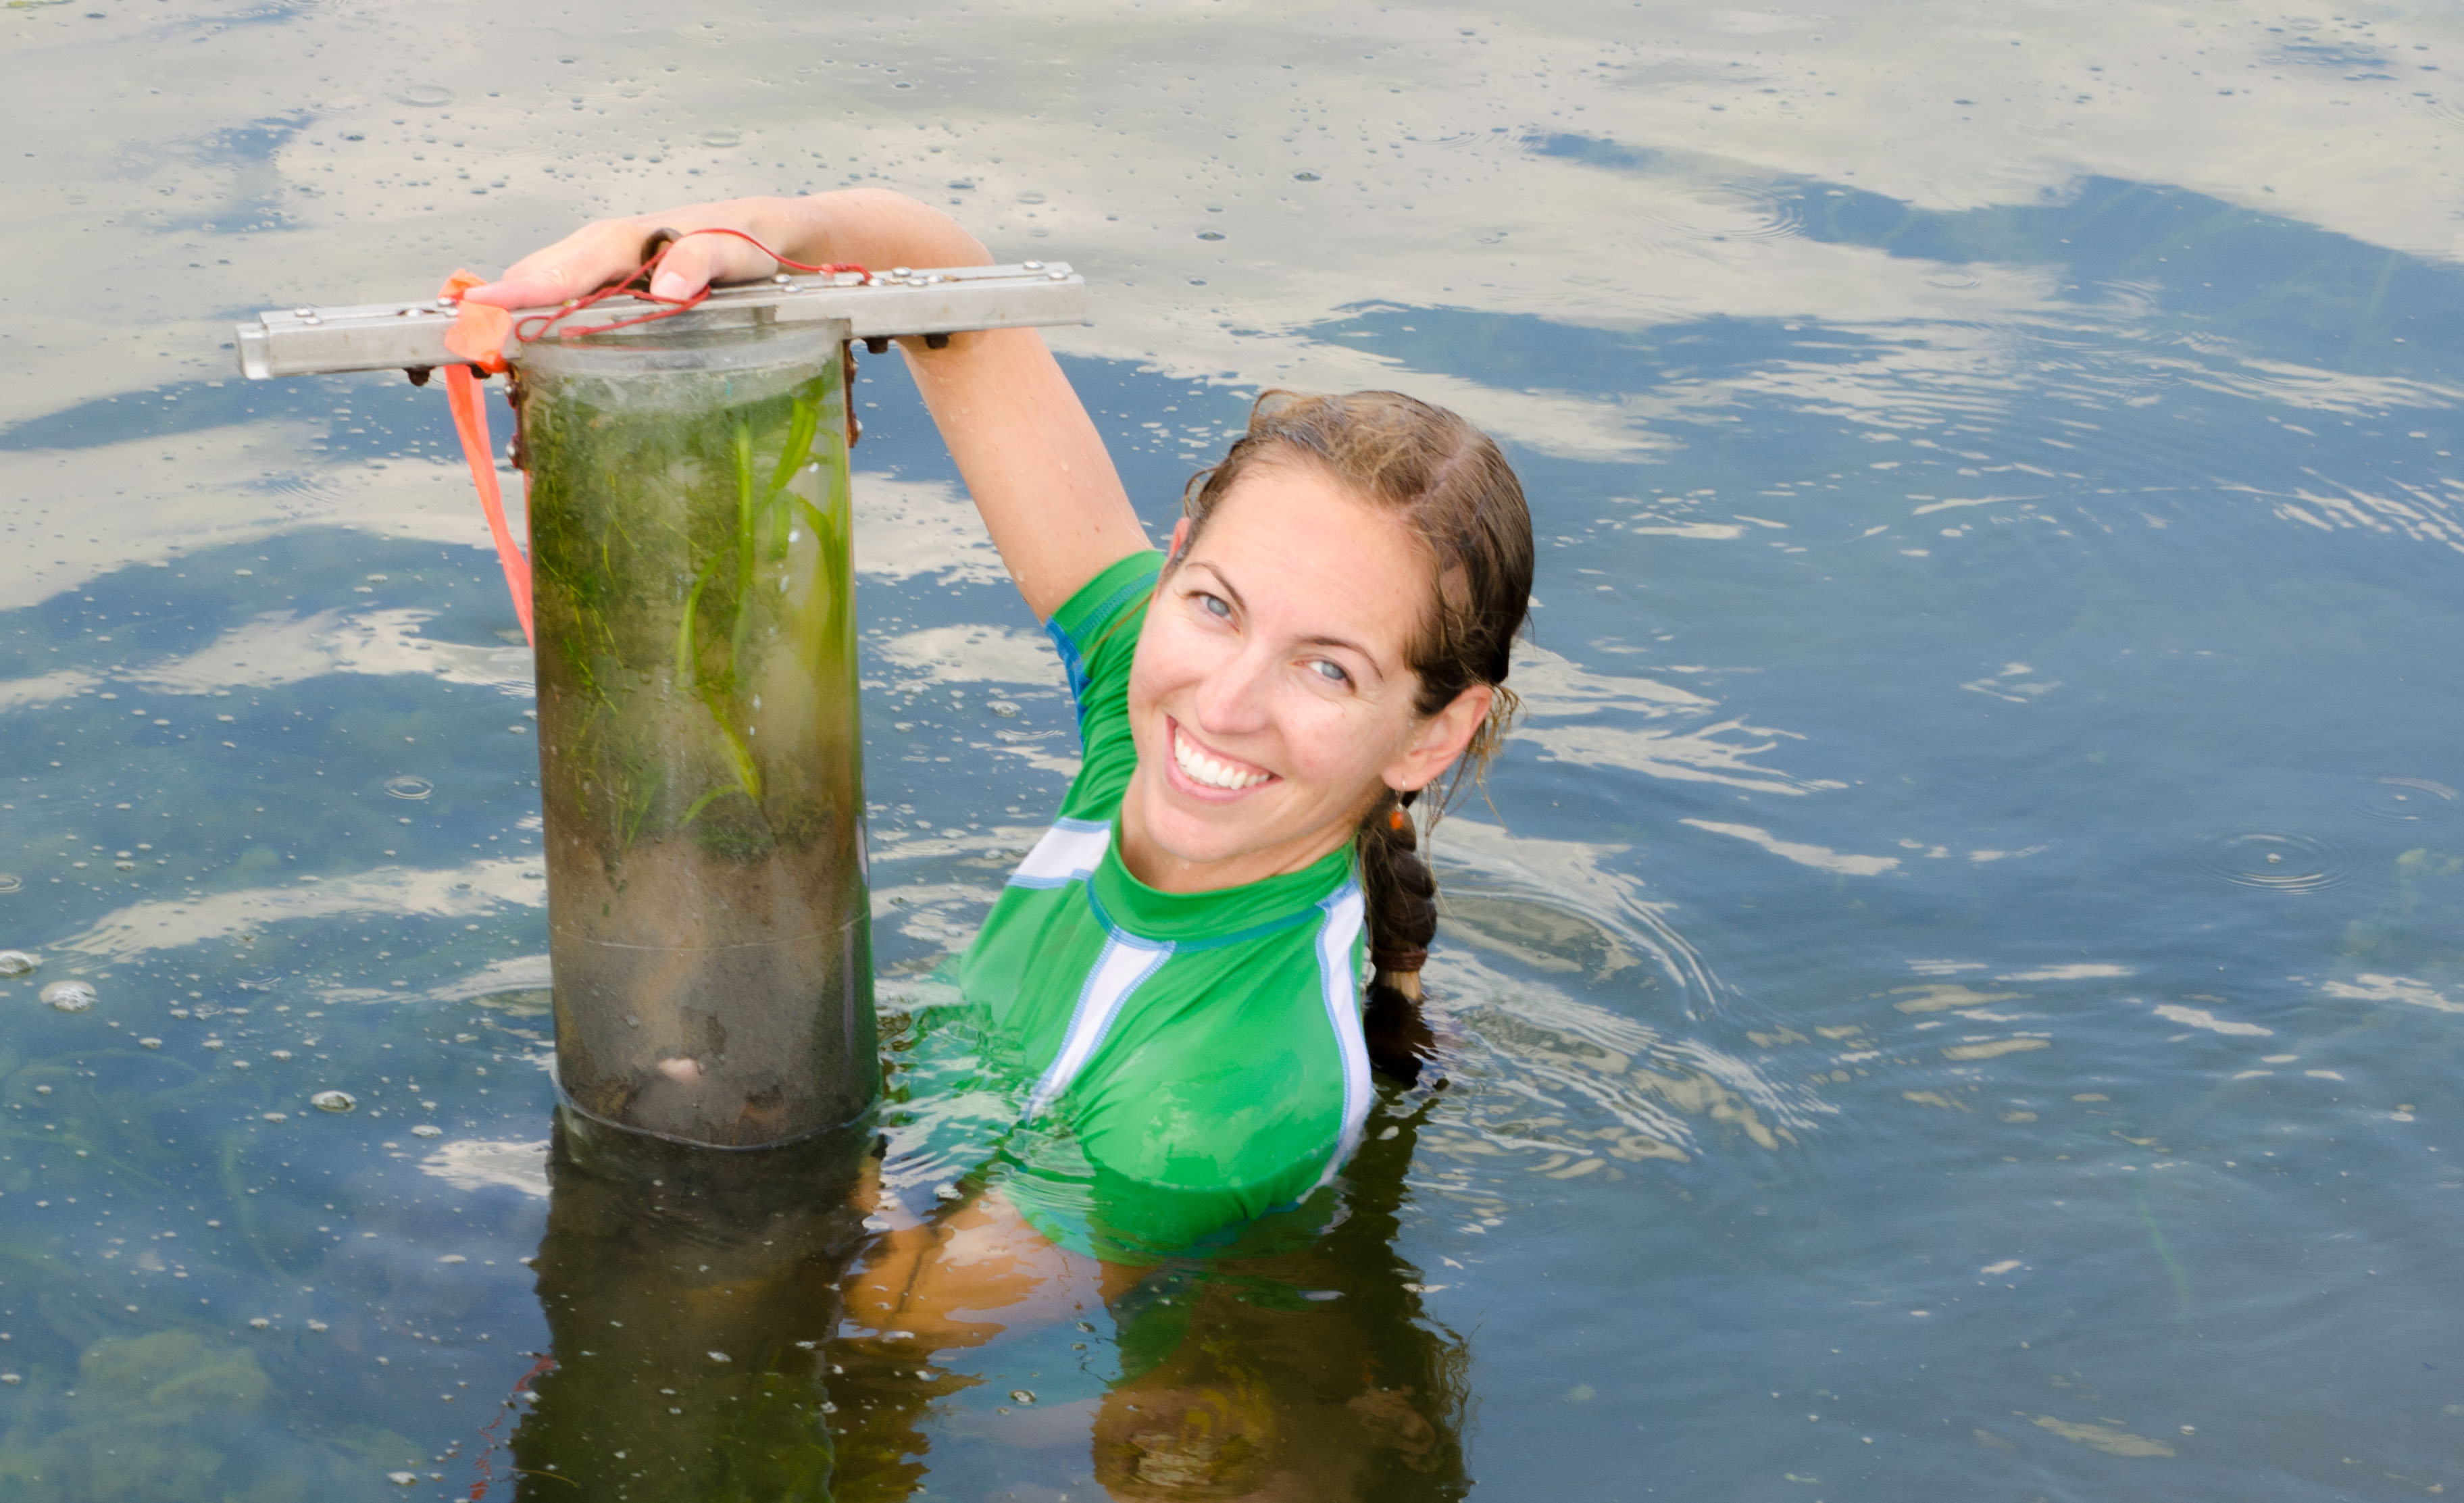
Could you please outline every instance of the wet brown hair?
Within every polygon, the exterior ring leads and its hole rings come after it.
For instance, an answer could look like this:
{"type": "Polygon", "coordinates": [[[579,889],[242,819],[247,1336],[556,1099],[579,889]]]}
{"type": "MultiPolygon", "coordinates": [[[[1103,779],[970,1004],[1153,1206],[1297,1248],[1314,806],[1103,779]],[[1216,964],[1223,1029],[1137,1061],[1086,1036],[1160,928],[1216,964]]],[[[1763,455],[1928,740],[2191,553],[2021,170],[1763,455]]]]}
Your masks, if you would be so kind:
{"type": "MultiPolygon", "coordinates": [[[[1474,684],[1496,690],[1487,717],[1420,815],[1431,828],[1468,778],[1478,780],[1516,714],[1517,700],[1505,686],[1511,648],[1527,619],[1534,564],[1531,524],[1521,484],[1493,440],[1451,411],[1388,390],[1315,396],[1270,389],[1256,400],[1246,430],[1219,464],[1192,478],[1183,494],[1193,540],[1240,477],[1261,463],[1316,464],[1363,502],[1397,517],[1425,548],[1431,572],[1428,606],[1407,640],[1406,661],[1419,681],[1415,708],[1423,716],[1435,714],[1474,684]]],[[[1366,812],[1355,843],[1367,907],[1375,983],[1417,1001],[1418,975],[1436,926],[1435,883],[1417,850],[1419,833],[1408,810],[1419,795],[1390,790],[1366,812]]]]}

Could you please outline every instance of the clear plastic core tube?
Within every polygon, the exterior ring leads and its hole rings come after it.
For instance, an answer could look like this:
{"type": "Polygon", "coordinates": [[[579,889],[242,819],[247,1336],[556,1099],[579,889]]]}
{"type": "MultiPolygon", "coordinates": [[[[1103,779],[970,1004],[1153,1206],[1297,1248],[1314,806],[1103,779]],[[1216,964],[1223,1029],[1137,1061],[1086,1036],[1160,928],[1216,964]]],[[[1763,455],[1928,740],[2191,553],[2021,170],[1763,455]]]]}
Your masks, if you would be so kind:
{"type": "Polygon", "coordinates": [[[535,344],[517,366],[521,454],[529,473],[541,770],[560,1083],[575,1106],[609,1122],[699,1144],[754,1147],[851,1121],[877,1093],[841,323],[710,329],[649,325],[640,336],[535,344]]]}

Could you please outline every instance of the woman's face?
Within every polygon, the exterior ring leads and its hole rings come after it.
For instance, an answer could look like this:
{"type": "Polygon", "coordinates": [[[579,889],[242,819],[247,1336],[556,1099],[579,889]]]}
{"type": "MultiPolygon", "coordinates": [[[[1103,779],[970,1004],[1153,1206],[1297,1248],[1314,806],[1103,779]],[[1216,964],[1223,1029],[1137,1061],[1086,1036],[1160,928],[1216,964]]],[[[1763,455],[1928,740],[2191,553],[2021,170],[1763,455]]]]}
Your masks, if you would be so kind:
{"type": "Polygon", "coordinates": [[[1418,789],[1460,756],[1487,708],[1491,690],[1476,686],[1433,717],[1418,713],[1419,679],[1406,663],[1406,643],[1430,602],[1432,580],[1427,550],[1398,520],[1356,498],[1322,468],[1302,460],[1255,463],[1231,488],[1194,540],[1184,520],[1174,540],[1180,561],[1164,575],[1137,645],[1128,697],[1138,764],[1124,802],[1123,856],[1134,876],[1167,891],[1210,890],[1301,868],[1351,840],[1360,817],[1381,788],[1418,789]]]}

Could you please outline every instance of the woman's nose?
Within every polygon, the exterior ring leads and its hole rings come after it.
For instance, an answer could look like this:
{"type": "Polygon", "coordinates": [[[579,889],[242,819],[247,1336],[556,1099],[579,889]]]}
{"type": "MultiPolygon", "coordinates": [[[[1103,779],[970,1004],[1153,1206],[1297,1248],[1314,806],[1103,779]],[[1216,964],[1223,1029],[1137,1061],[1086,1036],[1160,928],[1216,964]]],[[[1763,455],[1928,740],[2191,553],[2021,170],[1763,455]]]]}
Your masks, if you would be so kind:
{"type": "Polygon", "coordinates": [[[1243,651],[1216,664],[1204,677],[1194,699],[1199,731],[1220,734],[1234,734],[1258,730],[1265,725],[1267,679],[1273,665],[1258,653],[1243,651]]]}

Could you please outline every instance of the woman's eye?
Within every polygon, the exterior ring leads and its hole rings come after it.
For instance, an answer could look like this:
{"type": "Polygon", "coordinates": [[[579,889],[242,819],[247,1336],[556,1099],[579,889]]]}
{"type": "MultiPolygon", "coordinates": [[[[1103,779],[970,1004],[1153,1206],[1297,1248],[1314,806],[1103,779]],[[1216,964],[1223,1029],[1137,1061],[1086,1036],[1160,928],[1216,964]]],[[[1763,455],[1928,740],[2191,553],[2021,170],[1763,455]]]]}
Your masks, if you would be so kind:
{"type": "Polygon", "coordinates": [[[1326,660],[1315,660],[1309,664],[1319,675],[1331,685],[1348,686],[1352,682],[1348,673],[1336,664],[1326,660]]]}
{"type": "Polygon", "coordinates": [[[1233,613],[1228,603],[1220,598],[1209,594],[1200,594],[1198,598],[1202,607],[1210,614],[1221,620],[1229,620],[1233,613]]]}

